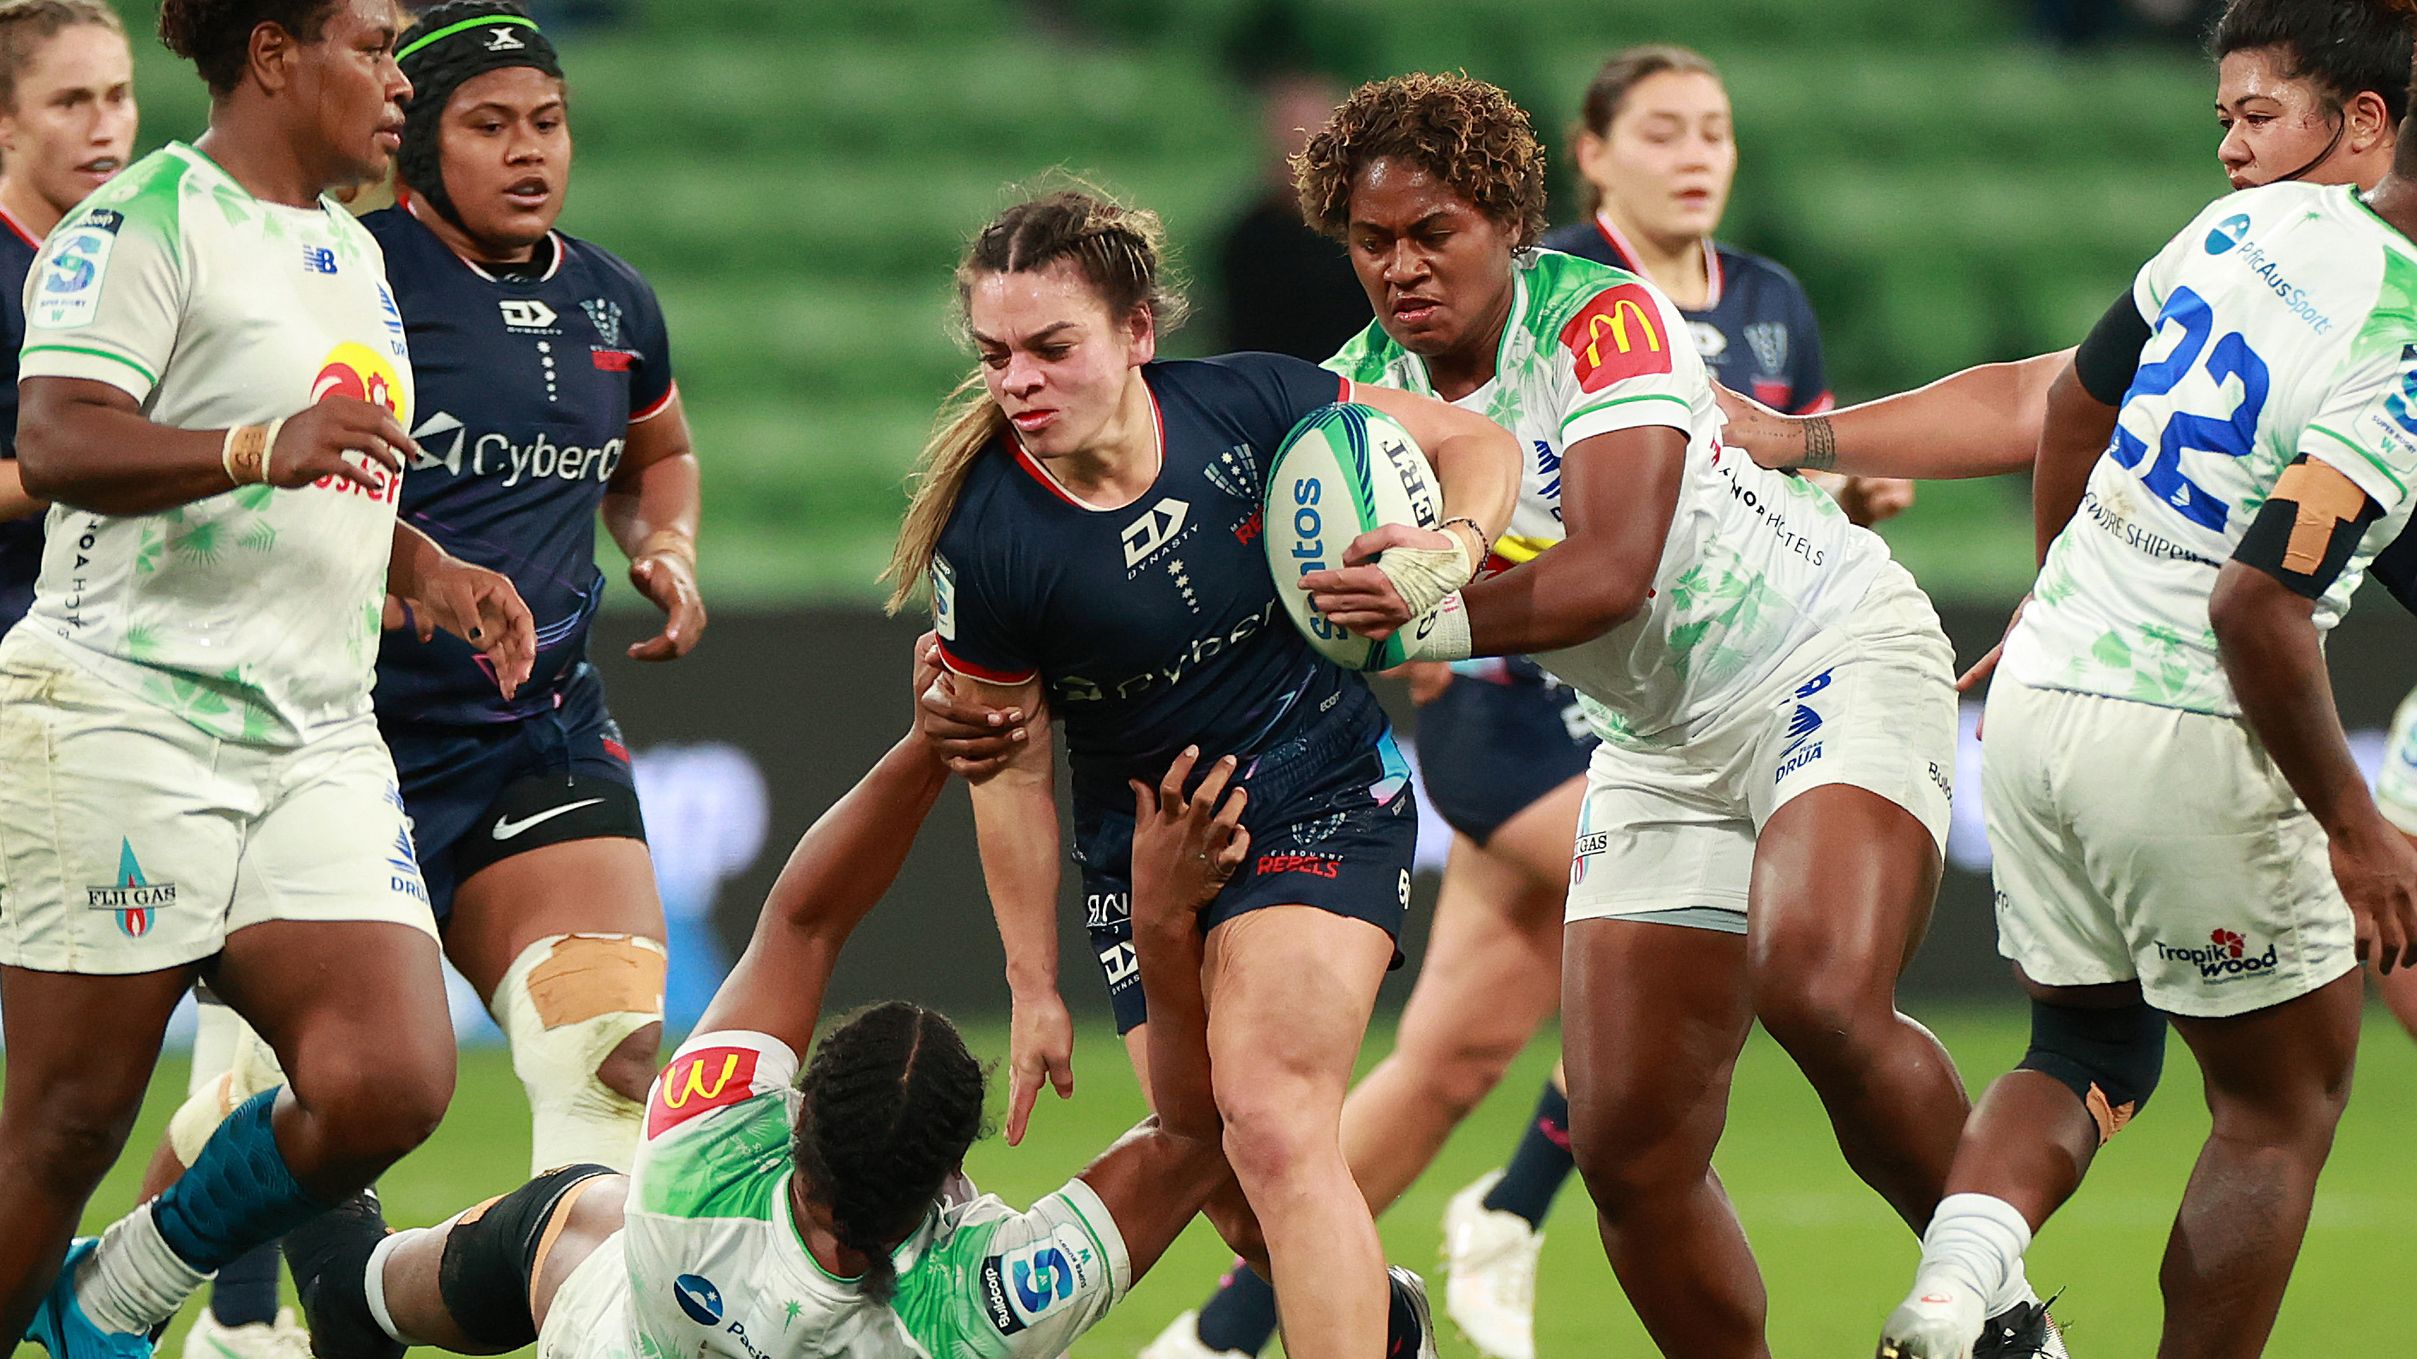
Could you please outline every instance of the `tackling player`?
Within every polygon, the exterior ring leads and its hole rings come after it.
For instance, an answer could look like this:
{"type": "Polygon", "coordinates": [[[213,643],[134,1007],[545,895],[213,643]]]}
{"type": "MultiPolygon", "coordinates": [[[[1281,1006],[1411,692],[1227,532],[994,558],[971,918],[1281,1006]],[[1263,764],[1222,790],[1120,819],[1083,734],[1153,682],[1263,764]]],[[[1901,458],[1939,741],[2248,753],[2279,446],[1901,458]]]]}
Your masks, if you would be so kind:
{"type": "MultiPolygon", "coordinates": [[[[557,1170],[432,1229],[387,1235],[372,1203],[359,1202],[288,1237],[319,1354],[329,1359],[392,1359],[408,1343],[489,1354],[535,1342],[544,1359],[628,1359],[635,1355],[718,1355],[741,1359],[999,1359],[1061,1355],[1153,1265],[1224,1177],[1202,1004],[1198,915],[1250,851],[1231,759],[1218,761],[1186,798],[1194,755],[1180,755],[1155,788],[1134,787],[1133,914],[1137,959],[1161,1005],[1148,1037],[1162,1114],[1134,1128],[1062,1189],[1021,1214],[963,1179],[963,1156],[981,1133],[985,1071],[944,1016],[897,1001],[843,1019],[798,1074],[843,942],[890,884],[948,774],[924,736],[908,735],[803,837],[769,896],[749,949],[655,1085],[634,1176],[583,1165],[557,1170]]],[[[1399,1289],[1390,1353],[1433,1356],[1421,1294],[1399,1289]]]]}
{"type": "Polygon", "coordinates": [[[33,612],[0,643],[0,828],[0,869],[12,886],[0,978],[8,1054],[0,1159],[0,1335],[16,1335],[39,1308],[32,1337],[55,1354],[147,1355],[147,1333],[219,1266],[355,1191],[427,1135],[450,1096],[454,1063],[432,924],[369,694],[381,599],[394,592],[485,648],[506,691],[525,678],[534,644],[527,614],[505,578],[455,559],[394,519],[411,397],[409,358],[376,243],[324,192],[383,172],[409,90],[392,58],[402,18],[390,0],[171,0],[159,11],[162,41],[198,66],[213,95],[210,130],[194,145],[172,143],[101,188],[49,236],[30,283],[19,449],[27,491],[57,502],[33,612]],[[292,1079],[236,1108],[167,1193],[59,1260],[86,1198],[122,1145],[175,1003],[199,974],[269,1039],[292,1079]]]}
{"type": "MultiPolygon", "coordinates": [[[[1543,155],[1522,112],[1498,89],[1465,78],[1414,75],[1363,87],[1310,144],[1299,168],[1305,211],[1349,248],[1379,319],[1334,361],[1354,379],[1434,392],[1493,413],[1535,454],[1502,556],[1520,564],[1462,590],[1425,641],[1433,659],[1526,652],[1578,689],[1597,732],[1567,902],[1563,1006],[1573,1148],[1596,1203],[1607,1253],[1648,1332],[1669,1355],[1766,1356],[1763,1291],[1740,1226],[1711,1169],[1730,1074],[1749,1027],[1758,1018],[1820,1090],[1849,1163],[1913,1226],[1929,1220],[1966,1106],[1954,1069],[1932,1035],[1893,1008],[1896,977],[1926,921],[1941,864],[1956,737],[1950,651],[1927,600],[1881,544],[1820,492],[1720,447],[1709,382],[1676,309],[1643,279],[1587,260],[1528,249],[1542,227],[1543,155]]],[[[1359,568],[1302,578],[1333,621],[1377,636],[1408,619],[1359,568]]],[[[2043,1310],[2018,1278],[1992,1302],[1997,1354],[2053,1345],[2043,1310]]],[[[1386,545],[1382,529],[1354,550],[1386,545]]]]}
{"type": "Polygon", "coordinates": [[[0,5],[0,634],[25,615],[32,601],[42,556],[45,501],[26,495],[15,459],[17,353],[25,331],[22,287],[43,239],[68,211],[126,163],[137,126],[130,51],[117,13],[99,0],[12,0],[0,5]]]}
{"type": "MultiPolygon", "coordinates": [[[[2325,670],[2321,638],[2341,617],[2375,553],[2408,524],[2417,477],[2417,242],[2417,132],[2404,120],[2393,167],[2369,195],[2355,188],[2278,183],[2218,199],[2140,270],[2131,296],[2138,328],[2114,439],[2097,455],[2053,413],[2041,445],[2038,533],[2050,544],[2033,597],[2010,632],[1990,695],[1984,785],[2002,945],[2033,1001],[2032,1050],[1974,1109],[1911,1292],[1882,1332],[1883,1359],[1940,1359],[1968,1354],[1981,1307],[2111,1138],[2155,1089],[2169,1016],[2201,1066],[2213,1126],[2187,1187],[2160,1274],[2166,1308],[2160,1355],[2218,1359],[2264,1352],[2350,1085],[2362,1004],[2358,960],[2417,965],[2417,849],[2383,816],[2350,756],[2325,670]],[[2080,481],[2077,505],[2045,491],[2080,481]]],[[[2102,362],[2095,336],[2079,358],[2084,374],[2102,362]]]]}
{"type": "MultiPolygon", "coordinates": [[[[1070,190],[1018,204],[978,234],[957,278],[982,382],[933,441],[891,566],[896,608],[928,574],[946,663],[985,706],[1061,716],[1071,757],[1076,845],[1094,940],[1128,1035],[1147,1017],[1129,946],[1125,779],[1153,777],[1187,743],[1240,755],[1257,855],[1205,914],[1215,1083],[1230,1161],[1264,1236],[1285,1304],[1288,1351],[1302,1359],[1375,1354],[1384,1304],[1381,1246],[1338,1146],[1337,1125],[1350,1071],[1406,908],[1415,813],[1406,766],[1364,681],[1321,658],[1285,620],[1259,537],[1266,462],[1300,420],[1338,400],[1364,399],[1401,421],[1436,465],[1444,531],[1412,531],[1382,566],[1396,601],[1428,606],[1474,570],[1513,498],[1517,457],[1509,436],[1486,419],[1422,397],[1359,388],[1303,361],[1262,354],[1159,364],[1155,344],[1181,313],[1162,281],[1156,218],[1070,190]]],[[[1071,1032],[1056,971],[1057,821],[1050,742],[1036,738],[973,790],[977,828],[1014,999],[1009,1141],[1017,1141],[1043,1079],[1069,1094],[1071,1032]]],[[[1247,1232],[1229,1199],[1219,1213],[1229,1241],[1247,1232]]]]}

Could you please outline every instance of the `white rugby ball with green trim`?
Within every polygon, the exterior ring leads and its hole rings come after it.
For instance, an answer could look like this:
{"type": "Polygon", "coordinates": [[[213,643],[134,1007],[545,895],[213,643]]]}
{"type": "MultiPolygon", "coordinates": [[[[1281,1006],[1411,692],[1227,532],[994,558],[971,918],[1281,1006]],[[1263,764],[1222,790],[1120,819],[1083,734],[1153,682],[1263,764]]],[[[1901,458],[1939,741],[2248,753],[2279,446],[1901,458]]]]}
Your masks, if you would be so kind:
{"type": "Polygon", "coordinates": [[[1380,642],[1361,637],[1324,618],[1296,582],[1309,573],[1342,566],[1345,549],[1361,535],[1392,523],[1432,529],[1439,524],[1441,499],[1428,461],[1406,429],[1381,411],[1359,404],[1333,404],[1312,412],[1291,429],[1270,468],[1263,518],[1265,550],[1286,612],[1315,650],[1347,669],[1370,672],[1399,665],[1406,659],[1401,632],[1380,642]]]}

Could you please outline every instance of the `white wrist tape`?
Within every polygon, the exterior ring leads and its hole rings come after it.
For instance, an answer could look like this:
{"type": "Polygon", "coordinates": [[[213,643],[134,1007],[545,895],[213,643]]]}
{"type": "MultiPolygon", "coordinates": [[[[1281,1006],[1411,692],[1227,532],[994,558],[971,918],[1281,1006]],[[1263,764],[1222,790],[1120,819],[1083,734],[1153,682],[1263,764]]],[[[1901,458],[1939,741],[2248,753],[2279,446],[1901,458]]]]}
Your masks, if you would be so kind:
{"type": "Polygon", "coordinates": [[[239,486],[267,482],[276,439],[286,421],[280,418],[261,425],[241,425],[229,429],[222,445],[222,466],[233,483],[239,486]]]}
{"type": "Polygon", "coordinates": [[[1456,661],[1470,658],[1473,651],[1469,618],[1461,595],[1455,591],[1444,596],[1432,611],[1414,620],[1404,631],[1405,661],[1456,661]]]}
{"type": "Polygon", "coordinates": [[[1473,570],[1467,553],[1456,539],[1448,546],[1433,549],[1396,546],[1385,549],[1374,563],[1399,592],[1413,619],[1421,617],[1472,578],[1473,570]]]}

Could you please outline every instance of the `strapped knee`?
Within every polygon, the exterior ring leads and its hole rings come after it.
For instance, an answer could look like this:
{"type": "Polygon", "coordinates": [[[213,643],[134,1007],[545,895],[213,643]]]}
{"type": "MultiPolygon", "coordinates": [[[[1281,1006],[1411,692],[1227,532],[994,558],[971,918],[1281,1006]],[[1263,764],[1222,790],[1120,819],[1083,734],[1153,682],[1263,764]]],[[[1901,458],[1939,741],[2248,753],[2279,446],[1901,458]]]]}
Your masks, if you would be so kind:
{"type": "Polygon", "coordinates": [[[630,1036],[662,1021],[666,958],[662,944],[632,935],[572,934],[542,937],[519,954],[497,988],[490,1007],[510,1043],[514,1066],[532,1106],[532,1170],[586,1161],[626,1170],[633,1160],[643,1115],[643,1101],[602,1083],[598,1070],[630,1036]]]}
{"type": "Polygon", "coordinates": [[[2098,1126],[2102,1146],[2144,1107],[2161,1077],[2167,1030],[2166,1016],[2142,1002],[2115,1008],[2088,1008],[2033,1001],[2031,1045],[2018,1068],[2036,1071],[2062,1082],[2081,1099],[2098,1126]]]}
{"type": "Polygon", "coordinates": [[[536,1341],[532,1285],[583,1183],[615,1172],[602,1165],[582,1164],[551,1170],[510,1193],[463,1212],[449,1223],[439,1268],[439,1292],[448,1315],[466,1336],[501,1353],[536,1341]]]}

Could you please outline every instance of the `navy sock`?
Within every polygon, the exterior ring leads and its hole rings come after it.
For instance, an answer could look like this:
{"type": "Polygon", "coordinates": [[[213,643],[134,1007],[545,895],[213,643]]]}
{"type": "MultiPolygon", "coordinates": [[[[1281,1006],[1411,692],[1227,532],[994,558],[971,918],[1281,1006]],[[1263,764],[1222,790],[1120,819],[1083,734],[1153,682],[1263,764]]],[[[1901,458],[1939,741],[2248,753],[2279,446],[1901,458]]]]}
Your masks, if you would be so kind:
{"type": "Polygon", "coordinates": [[[153,1203],[153,1216],[162,1240],[177,1257],[197,1271],[211,1274],[235,1262],[253,1247],[272,1242],[325,1209],[295,1179],[275,1141],[270,1115],[278,1092],[275,1088],[252,1097],[230,1114],[204,1146],[192,1167],[153,1203]]]}
{"type": "Polygon", "coordinates": [[[218,1271],[213,1284],[210,1306],[213,1317],[221,1326],[232,1327],[273,1322],[279,1306],[280,1258],[275,1242],[254,1248],[218,1271]]]}
{"type": "Polygon", "coordinates": [[[1201,1310],[1196,1325],[1198,1340],[1212,1351],[1235,1351],[1255,1355],[1263,1350],[1276,1331],[1277,1317],[1273,1287],[1239,1260],[1216,1292],[1201,1310]]]}
{"type": "Polygon", "coordinates": [[[1574,1167],[1568,1135],[1569,1106],[1566,1095],[1548,1080],[1531,1121],[1498,1182],[1482,1201],[1485,1208],[1515,1213],[1539,1229],[1555,1197],[1574,1167]]]}

